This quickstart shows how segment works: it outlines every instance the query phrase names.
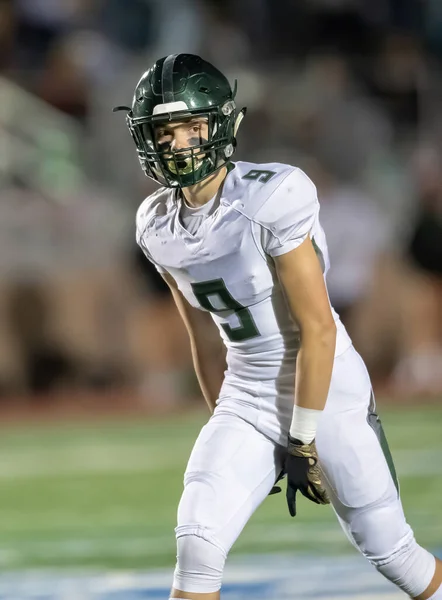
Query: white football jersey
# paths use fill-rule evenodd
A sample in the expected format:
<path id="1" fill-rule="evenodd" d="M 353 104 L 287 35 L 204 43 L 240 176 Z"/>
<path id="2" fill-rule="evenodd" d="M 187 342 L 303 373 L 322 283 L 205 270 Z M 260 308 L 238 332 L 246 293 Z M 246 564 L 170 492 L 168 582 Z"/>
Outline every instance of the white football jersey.
<path id="1" fill-rule="evenodd" d="M 291 318 L 272 258 L 298 247 L 309 235 L 312 239 L 325 275 L 330 265 L 325 237 L 319 222 L 319 205 L 315 186 L 299 168 L 279 163 L 261 164 L 235 162 L 224 183 L 218 208 L 204 219 L 196 232 L 192 234 L 185 229 L 180 218 L 182 202 L 177 189 L 161 188 L 144 201 L 137 212 L 137 241 L 148 258 L 162 271 L 170 274 L 189 303 L 193 306 L 210 312 L 227 348 L 227 370 L 218 405 L 239 413 L 259 427 L 266 412 L 271 421 L 261 426 L 273 439 L 283 439 L 289 426 L 293 408 L 295 364 L 300 341 L 298 324 Z M 337 327 L 336 357 L 351 345 L 351 341 L 337 314 L 333 311 Z"/>

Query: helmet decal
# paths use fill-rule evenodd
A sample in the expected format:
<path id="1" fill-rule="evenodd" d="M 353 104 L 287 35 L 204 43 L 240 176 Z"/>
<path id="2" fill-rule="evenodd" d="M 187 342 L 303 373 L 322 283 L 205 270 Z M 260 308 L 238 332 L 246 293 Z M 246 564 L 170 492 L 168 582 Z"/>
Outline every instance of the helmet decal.
<path id="1" fill-rule="evenodd" d="M 162 75 L 162 91 L 163 103 L 169 103 L 174 102 L 173 68 L 174 69 L 175 60 L 179 54 L 174 54 L 167 56 L 163 64 Z"/>
<path id="2" fill-rule="evenodd" d="M 167 114 L 176 111 L 185 111 L 189 108 L 184 101 L 178 101 L 176 102 L 170 102 L 156 105 L 153 109 L 153 115 L 162 114 Z"/>

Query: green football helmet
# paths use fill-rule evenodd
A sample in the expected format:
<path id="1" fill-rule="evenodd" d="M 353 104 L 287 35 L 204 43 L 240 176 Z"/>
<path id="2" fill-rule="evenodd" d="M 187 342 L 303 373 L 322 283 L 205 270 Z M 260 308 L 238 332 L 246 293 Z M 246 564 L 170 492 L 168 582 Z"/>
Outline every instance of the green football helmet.
<path id="1" fill-rule="evenodd" d="M 236 82 L 233 91 L 225 76 L 216 68 L 198 56 L 190 54 L 175 54 L 160 59 L 147 71 L 143 74 L 136 87 L 131 107 L 117 107 L 113 110 L 127 110 L 127 125 L 136 145 L 139 161 L 145 174 L 166 187 L 186 187 L 200 182 L 224 166 L 231 159 L 236 147 L 236 132 L 245 113 L 245 108 L 237 114 L 235 102 Z M 208 126 L 208 139 L 200 139 L 200 144 L 175 150 L 157 143 L 155 136 L 155 127 L 160 127 L 166 123 L 186 121 L 194 118 L 206 118 Z"/>

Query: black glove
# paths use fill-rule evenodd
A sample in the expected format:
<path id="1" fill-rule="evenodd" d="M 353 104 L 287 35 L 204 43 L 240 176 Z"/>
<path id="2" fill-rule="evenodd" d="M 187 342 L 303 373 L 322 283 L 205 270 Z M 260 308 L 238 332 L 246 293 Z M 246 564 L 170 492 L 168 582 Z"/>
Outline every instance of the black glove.
<path id="1" fill-rule="evenodd" d="M 318 504 L 329 504 L 329 499 L 327 493 L 322 484 L 321 479 L 321 473 L 318 463 L 318 458 L 315 443 L 314 441 L 309 444 L 305 444 L 289 436 L 288 443 L 288 452 L 285 463 L 285 471 L 287 475 L 287 490 L 286 494 L 288 507 L 291 517 L 296 516 L 296 494 L 298 490 L 308 499 Z"/>
<path id="2" fill-rule="evenodd" d="M 279 475 L 275 482 L 275 484 L 270 491 L 268 495 L 274 495 L 281 492 L 282 490 L 280 486 L 276 485 L 284 476 L 285 474 L 283 469 Z"/>

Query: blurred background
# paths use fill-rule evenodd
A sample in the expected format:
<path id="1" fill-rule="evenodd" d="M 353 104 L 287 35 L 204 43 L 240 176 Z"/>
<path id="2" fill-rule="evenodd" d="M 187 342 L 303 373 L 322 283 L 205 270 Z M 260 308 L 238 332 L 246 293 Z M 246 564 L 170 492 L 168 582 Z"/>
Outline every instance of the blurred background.
<path id="1" fill-rule="evenodd" d="M 403 478 L 404 501 L 423 540 L 434 548 L 442 546 L 440 506 L 442 432 L 442 2 L 436 0 L 0 0 L 0 416 L 4 425 L 0 441 L 0 564 L 7 570 L 39 566 L 153 567 L 174 564 L 174 522 L 184 466 L 195 436 L 207 417 L 193 373 L 186 334 L 162 280 L 136 247 L 134 229 L 135 209 L 156 186 L 142 174 L 122 115 L 111 114 L 114 105 L 130 103 L 136 82 L 158 57 L 177 52 L 198 53 L 238 82 L 238 104 L 249 108 L 239 134 L 238 160 L 291 163 L 304 169 L 317 185 L 332 264 L 328 279 L 331 299 L 369 367 Z M 271 527 L 277 532 L 262 550 L 302 550 L 306 535 L 288 534 L 282 499 L 271 499 L 258 513 L 235 552 L 249 552 Z M 329 513 L 321 513 L 319 534 L 317 512 L 305 505 L 305 524 L 317 527 L 310 550 L 321 553 L 325 531 L 329 531 L 327 550 L 350 551 Z M 409 452 L 409 438 L 424 441 L 417 455 Z"/>

